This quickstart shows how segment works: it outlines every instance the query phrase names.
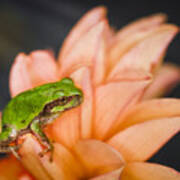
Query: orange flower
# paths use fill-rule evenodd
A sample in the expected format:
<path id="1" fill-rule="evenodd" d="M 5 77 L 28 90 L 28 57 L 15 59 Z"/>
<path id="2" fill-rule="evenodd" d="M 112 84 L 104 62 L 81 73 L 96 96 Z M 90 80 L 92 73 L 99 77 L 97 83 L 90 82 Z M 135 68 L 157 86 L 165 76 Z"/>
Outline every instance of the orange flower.
<path id="1" fill-rule="evenodd" d="M 25 90 L 41 84 L 59 80 L 63 77 L 68 76 L 72 78 L 79 87 L 83 90 L 84 96 L 84 103 L 79 107 L 65 112 L 50 125 L 46 129 L 46 133 L 54 142 L 55 148 L 53 162 L 49 162 L 49 154 L 41 157 L 37 154 L 43 149 L 31 134 L 24 135 L 25 140 L 20 151 L 22 157 L 21 162 L 10 169 L 1 171 L 4 166 L 2 161 L 0 164 L 0 175 L 11 171 L 17 179 L 60 180 L 86 179 L 101 180 L 117 179 L 128 180 L 134 179 L 143 180 L 176 180 L 180 179 L 180 174 L 170 168 L 156 164 L 145 162 L 156 152 L 174 135 L 180 130 L 180 99 L 151 99 L 163 94 L 173 86 L 180 80 L 180 73 L 179 69 L 171 65 L 166 65 L 161 67 L 162 60 L 164 56 L 168 45 L 179 30 L 177 26 L 165 23 L 166 16 L 162 14 L 158 14 L 140 19 L 128 25 L 116 33 L 109 27 L 106 15 L 106 9 L 103 7 L 97 7 L 86 14 L 74 27 L 65 41 L 60 52 L 57 63 L 51 52 L 41 50 L 35 51 L 28 55 L 22 53 L 17 56 L 10 73 L 10 91 L 13 96 Z M 20 166 L 22 165 L 32 174 L 34 178 L 30 177 Z M 21 178 L 17 172 L 21 170 Z M 8 176 L 4 175 L 4 179 L 8 179 Z"/>

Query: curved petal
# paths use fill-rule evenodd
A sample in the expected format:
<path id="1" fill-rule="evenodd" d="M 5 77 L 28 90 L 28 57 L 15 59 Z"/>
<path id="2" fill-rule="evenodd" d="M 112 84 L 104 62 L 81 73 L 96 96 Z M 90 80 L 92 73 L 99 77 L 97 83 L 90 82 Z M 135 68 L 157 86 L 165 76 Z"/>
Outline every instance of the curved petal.
<path id="1" fill-rule="evenodd" d="M 155 76 L 155 78 L 153 82 L 147 90 L 144 95 L 143 99 L 148 99 L 161 96 L 167 93 L 179 82 L 180 82 L 180 71 L 179 67 L 178 67 L 168 64 L 162 66 Z"/>
<path id="2" fill-rule="evenodd" d="M 24 54 L 22 53 L 20 53 L 16 58 L 14 64 L 12 66 L 10 73 L 10 77 L 9 84 L 11 96 L 14 96 L 21 92 L 31 88 L 33 87 L 33 85 L 31 81 L 31 77 L 29 75 L 28 69 L 28 65 L 30 61 L 30 58 Z"/>
<path id="3" fill-rule="evenodd" d="M 99 7 L 94 8 L 85 14 L 72 29 L 71 31 L 65 40 L 61 49 L 59 56 L 59 61 L 63 61 L 61 60 L 65 58 L 65 57 L 71 50 L 75 44 L 81 37 L 82 36 L 87 32 L 94 26 L 97 24 L 106 17 L 106 11 L 107 11 L 105 7 L 101 6 Z"/>
<path id="4" fill-rule="evenodd" d="M 108 42 L 105 36 L 106 35 L 104 32 L 104 35 L 99 42 L 99 45 L 97 50 L 96 55 L 94 58 L 94 63 L 92 69 L 92 78 L 93 84 L 94 86 L 98 86 L 98 85 L 102 84 L 106 77 L 107 69 L 108 68 L 107 61 L 107 42 Z"/>
<path id="5" fill-rule="evenodd" d="M 35 178 L 40 179 L 49 180 L 51 179 L 47 172 L 46 171 L 43 167 L 39 159 L 38 151 L 39 152 L 41 152 L 41 148 L 42 149 L 36 141 L 35 138 L 30 135 L 26 135 L 25 140 L 25 141 L 22 146 L 20 150 L 21 157 L 21 161 L 24 166 L 28 171 L 32 173 Z"/>
<path id="6" fill-rule="evenodd" d="M 54 141 L 62 144 L 67 147 L 71 147 L 79 140 L 80 136 L 80 107 L 76 108 L 74 108 L 65 112 L 58 118 L 54 121 L 52 125 L 50 125 L 50 131 L 49 135 Z"/>
<path id="7" fill-rule="evenodd" d="M 126 165 L 121 174 L 121 175 L 120 179 L 123 180 L 160 180 L 179 180 L 180 178 L 180 173 L 171 168 L 156 164 L 150 163 L 143 163 L 137 162 L 135 163 L 130 163 Z"/>
<path id="8" fill-rule="evenodd" d="M 178 32 L 178 28 L 176 26 L 172 25 L 161 25 L 156 31 L 146 38 L 144 39 L 128 52 L 121 58 L 119 59 L 119 63 L 116 65 L 112 71 L 109 76 L 112 78 L 112 77 L 117 76 L 118 73 L 125 69 L 140 69 L 150 72 L 148 71 L 153 71 L 156 69 L 160 62 L 164 54 L 167 47 L 173 38 L 177 33 Z"/>
<path id="9" fill-rule="evenodd" d="M 77 143 L 74 148 L 74 152 L 76 155 L 76 157 L 78 157 L 85 167 L 87 171 L 87 176 L 91 177 L 92 176 L 98 176 L 98 175 L 110 172 L 113 170 L 118 169 L 124 165 L 124 161 L 121 155 L 115 150 L 110 146 L 100 141 L 94 140 L 82 140 Z"/>
<path id="10" fill-rule="evenodd" d="M 30 55 L 31 59 L 31 63 L 29 69 L 30 67 L 30 73 L 34 86 L 37 84 L 37 85 L 45 83 L 57 81 L 59 78 L 57 74 L 58 74 L 58 70 L 56 62 L 54 57 L 52 53 L 48 51 L 38 50 L 37 51 L 33 51 Z"/>
<path id="11" fill-rule="evenodd" d="M 169 117 L 176 117 L 180 116 L 180 101 L 179 99 L 167 98 L 156 99 L 145 101 L 136 105 L 129 111 L 127 113 L 124 117 L 124 118 L 119 125 L 118 130 L 119 131 L 126 128 L 131 126 L 135 124 L 141 123 L 146 121 Z"/>
<path id="12" fill-rule="evenodd" d="M 117 73 L 112 76 L 109 76 L 107 80 L 105 81 L 109 82 L 126 81 L 131 81 L 144 80 L 148 80 L 152 79 L 152 75 L 151 73 L 141 69 L 123 69 L 121 70 Z"/>
<path id="13" fill-rule="evenodd" d="M 20 176 L 18 180 L 37 180 L 35 179 L 29 175 L 27 174 L 24 174 L 20 175 Z M 3 178 L 3 180 L 4 180 L 4 179 Z M 8 180 L 9 180 L 9 179 L 8 178 Z M 14 179 L 13 178 L 13 180 L 14 180 Z"/>
<path id="14" fill-rule="evenodd" d="M 21 92 L 34 87 L 41 84 L 50 82 L 58 80 L 56 63 L 53 57 L 48 51 L 39 50 L 33 52 L 28 56 L 22 53 L 17 56 L 13 65 L 11 69 L 10 76 L 10 87 L 11 95 L 14 96 Z"/>
<path id="15" fill-rule="evenodd" d="M 53 180 L 51 179 L 57 180 L 61 179 L 66 180 L 71 180 L 80 178 L 83 172 L 80 165 L 74 157 L 66 148 L 59 144 L 54 144 L 53 160 L 54 161 L 50 162 L 49 155 L 45 155 L 42 157 L 39 156 L 39 154 L 43 149 L 31 134 L 25 136 L 25 140 L 20 150 L 20 153 L 22 157 L 22 162 L 25 167 L 38 179 L 49 180 Z"/>
<path id="16" fill-rule="evenodd" d="M 167 20 L 167 18 L 166 14 L 160 13 L 156 14 L 155 14 L 145 17 L 141 18 L 127 25 L 118 31 L 115 37 L 115 41 L 122 39 L 141 30 L 145 30 L 153 27 L 158 26 L 163 23 Z"/>
<path id="17" fill-rule="evenodd" d="M 133 47 L 140 41 L 145 38 L 149 35 L 161 24 L 166 20 L 166 16 L 163 14 L 155 14 L 150 16 L 149 16 L 136 21 L 128 25 L 121 29 L 120 30 L 114 37 L 112 43 L 113 41 L 113 43 L 110 49 L 108 58 L 109 60 L 110 66 L 113 67 L 119 60 L 122 55 L 126 53 L 129 49 Z"/>
<path id="18" fill-rule="evenodd" d="M 149 82 L 148 80 L 140 81 L 123 81 L 110 83 L 100 86 L 96 89 L 95 100 L 96 100 L 95 109 L 95 118 L 93 128 L 94 137 L 98 139 L 103 139 L 107 137 L 109 131 L 115 123 L 118 116 L 120 117 L 126 110 L 136 103 L 141 96 Z"/>
<path id="19" fill-rule="evenodd" d="M 34 178 L 32 178 L 28 172 L 27 172 L 19 161 L 14 158 L 16 157 L 10 156 L 9 157 L 2 159 L 1 158 L 0 165 L 0 179 L 3 180 L 23 180 L 22 178 L 26 177 L 27 180 L 34 180 Z"/>
<path id="20" fill-rule="evenodd" d="M 80 135 L 82 139 L 90 138 L 92 135 L 92 122 L 93 104 L 93 93 L 92 84 L 90 76 L 90 72 L 88 68 L 84 67 L 83 67 L 79 69 L 72 74 L 71 73 L 71 77 L 75 82 L 75 84 L 81 88 L 83 92 L 84 99 L 82 105 L 81 103 L 80 112 Z"/>
<path id="21" fill-rule="evenodd" d="M 108 145 L 109 144 L 119 151 L 123 156 L 127 162 L 140 161 L 144 161 L 148 159 L 157 151 L 173 136 L 178 132 L 180 131 L 180 118 L 165 118 L 167 119 L 162 119 L 154 121 L 154 120 L 134 125 L 120 132 L 113 137 L 108 141 Z"/>
<path id="22" fill-rule="evenodd" d="M 123 169 L 124 168 L 120 168 L 120 169 L 112 171 L 113 172 L 103 174 L 103 175 L 98 176 L 90 179 L 91 180 L 120 180 L 120 176 Z"/>
<path id="23" fill-rule="evenodd" d="M 84 66 L 92 67 L 94 64 L 94 62 L 98 56 L 98 55 L 101 51 L 100 50 L 102 42 L 103 40 L 104 42 L 104 34 L 106 30 L 107 23 L 106 20 L 102 20 L 81 37 L 76 43 L 76 46 L 73 46 L 72 50 L 67 54 L 66 58 L 60 60 L 60 70 L 61 76 L 66 76 L 81 67 Z"/>

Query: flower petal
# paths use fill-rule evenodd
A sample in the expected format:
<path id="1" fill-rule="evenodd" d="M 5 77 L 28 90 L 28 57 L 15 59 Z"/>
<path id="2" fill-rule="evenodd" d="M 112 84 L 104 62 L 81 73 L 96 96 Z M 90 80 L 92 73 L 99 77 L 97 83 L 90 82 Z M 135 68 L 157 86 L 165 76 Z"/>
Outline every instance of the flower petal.
<path id="1" fill-rule="evenodd" d="M 124 118 L 119 125 L 118 130 L 119 131 L 126 128 L 138 123 L 141 123 L 146 121 L 159 119 L 169 117 L 175 117 L 180 116 L 180 101 L 179 99 L 167 98 L 156 99 L 145 101 L 141 103 L 138 104 L 129 111 L 127 113 L 124 117 Z"/>
<path id="2" fill-rule="evenodd" d="M 148 72 L 156 69 L 160 62 L 166 50 L 168 45 L 171 41 L 178 31 L 177 27 L 173 25 L 161 25 L 156 31 L 139 43 L 122 57 L 122 58 L 119 59 L 119 63 L 116 65 L 112 71 L 109 76 L 112 78 L 112 77 L 117 76 L 118 73 L 125 69 L 139 69 L 143 70 L 148 71 Z"/>
<path id="3" fill-rule="evenodd" d="M 33 180 L 33 179 L 29 174 L 24 168 L 21 163 L 12 156 L 9 156 L 9 157 L 1 159 L 0 164 L 0 179 L 3 180 L 21 180 L 21 178 L 26 176 L 27 177 L 29 178 L 26 180 Z"/>
<path id="4" fill-rule="evenodd" d="M 137 162 L 135 163 L 130 163 L 126 165 L 121 174 L 121 175 L 120 179 L 123 180 L 160 180 L 179 180 L 180 178 L 180 173 L 171 168 L 156 164 L 150 163 L 143 163 Z"/>
<path id="5" fill-rule="evenodd" d="M 99 41 L 99 46 L 97 51 L 96 52 L 96 56 L 94 58 L 94 62 L 92 70 L 93 74 L 92 81 L 93 79 L 93 85 L 96 86 L 100 85 L 105 79 L 106 74 L 108 66 L 107 65 L 107 43 L 108 39 L 105 36 L 106 35 L 104 32 L 104 37 Z"/>
<path id="6" fill-rule="evenodd" d="M 81 138 L 85 139 L 86 138 L 90 138 L 92 135 L 92 120 L 93 102 L 93 92 L 89 69 L 85 67 L 83 67 L 79 69 L 72 74 L 71 73 L 71 77 L 75 82 L 75 84 L 81 88 L 83 92 L 84 99 L 82 105 L 81 103 L 80 112 L 80 134 Z"/>
<path id="7" fill-rule="evenodd" d="M 111 145 L 121 153 L 127 162 L 138 161 L 144 161 L 148 159 L 157 151 L 173 136 L 178 132 L 180 131 L 180 118 L 164 118 L 166 119 L 161 119 L 154 121 L 154 120 L 138 124 L 130 127 L 120 132 L 110 139 L 107 143 Z"/>
<path id="8" fill-rule="evenodd" d="M 119 168 L 124 165 L 124 161 L 122 157 L 118 152 L 108 145 L 107 144 L 100 141 L 94 140 L 82 140 L 84 141 L 80 141 L 75 145 L 74 150 L 74 151 L 76 155 L 84 165 L 85 166 L 88 173 L 87 173 L 89 177 L 94 176 L 95 176 L 106 173 Z"/>
<path id="9" fill-rule="evenodd" d="M 125 37 L 126 37 L 139 31 L 140 30 L 145 30 L 153 27 L 158 26 L 163 23 L 167 20 L 167 18 L 166 14 L 160 13 L 156 14 L 155 14 L 145 17 L 141 18 L 127 25 L 118 31 L 115 37 L 115 41 L 122 39 Z"/>
<path id="10" fill-rule="evenodd" d="M 30 68 L 31 77 L 34 85 L 35 86 L 45 83 L 57 81 L 60 78 L 56 75 L 58 74 L 58 70 L 56 62 L 54 57 L 53 54 L 47 51 L 40 50 L 36 50 L 38 51 L 35 51 L 30 54 L 31 60 L 31 64 L 29 68 Z"/>
<path id="11" fill-rule="evenodd" d="M 134 22 L 126 26 L 119 31 L 115 36 L 113 40 L 113 43 L 110 49 L 108 58 L 110 63 L 110 66 L 113 67 L 119 60 L 121 56 L 125 53 L 131 48 L 135 46 L 139 41 L 145 38 L 149 35 L 161 24 L 166 20 L 166 16 L 163 14 L 155 14 L 141 19 Z"/>
<path id="12" fill-rule="evenodd" d="M 80 107 L 76 108 L 74 108 L 65 112 L 57 119 L 53 122 L 52 126 L 50 126 L 50 136 L 54 141 L 62 144 L 67 147 L 71 147 L 77 142 L 80 137 Z"/>
<path id="13" fill-rule="evenodd" d="M 26 135 L 25 140 L 20 150 L 20 151 L 22 158 L 22 162 L 27 169 L 38 179 L 48 180 L 51 179 L 57 180 L 62 179 L 67 180 L 76 179 L 80 178 L 82 172 L 83 172 L 80 166 L 73 156 L 66 148 L 59 144 L 54 144 L 53 160 L 54 161 L 50 162 L 49 155 L 45 155 L 42 157 L 39 156 L 39 153 L 43 150 L 42 148 L 32 135 L 28 134 L 30 135 Z"/>
<path id="14" fill-rule="evenodd" d="M 21 176 L 20 176 L 18 180 L 33 180 L 31 177 L 25 174 Z M 13 180 L 14 180 L 14 179 L 13 178 Z"/>
<path id="15" fill-rule="evenodd" d="M 102 6 L 94 8 L 84 15 L 73 28 L 65 40 L 61 49 L 59 57 L 59 61 L 63 61 L 61 60 L 66 58 L 65 57 L 71 50 L 78 40 L 94 26 L 98 24 L 99 22 L 105 18 L 107 11 L 106 13 L 106 8 Z"/>
<path id="16" fill-rule="evenodd" d="M 29 134 L 30 135 L 26 135 L 25 140 L 20 150 L 21 157 L 21 161 L 26 169 L 27 169 L 33 174 L 35 178 L 40 179 L 49 180 L 51 179 L 47 172 L 46 171 L 43 167 L 40 161 L 39 162 L 39 157 L 38 152 L 41 152 L 41 148 L 42 149 L 36 141 L 34 137 L 33 137 Z"/>
<path id="17" fill-rule="evenodd" d="M 161 96 L 170 91 L 180 80 L 180 69 L 178 67 L 168 64 L 162 66 L 155 76 L 155 78 L 153 82 L 150 86 L 145 93 L 143 98 L 146 99 L 148 99 Z"/>
<path id="18" fill-rule="evenodd" d="M 81 37 L 76 43 L 76 46 L 73 46 L 72 50 L 67 54 L 66 58 L 60 60 L 60 70 L 61 76 L 67 76 L 74 71 L 83 66 L 86 66 L 91 67 L 94 65 L 94 61 L 96 61 L 97 56 L 99 52 L 100 44 L 101 46 L 104 37 L 105 29 L 106 31 L 107 22 L 104 20 L 102 20 Z"/>
<path id="19" fill-rule="evenodd" d="M 107 80 L 106 80 L 107 82 L 122 81 L 131 81 L 144 80 L 148 80 L 152 79 L 152 75 L 151 73 L 141 69 L 123 69 L 121 70 L 117 73 L 112 76 L 109 76 Z"/>
<path id="20" fill-rule="evenodd" d="M 11 69 L 10 74 L 10 78 L 9 83 L 10 88 L 11 96 L 14 96 L 21 92 L 31 88 L 33 87 L 33 85 L 31 81 L 31 77 L 29 75 L 28 69 L 28 65 L 30 61 L 30 58 L 24 54 L 22 53 L 20 53 L 16 58 L 14 63 Z"/>
<path id="21" fill-rule="evenodd" d="M 123 169 L 124 168 L 120 168 L 120 169 L 112 171 L 113 172 L 107 173 L 106 173 L 97 177 L 92 178 L 89 180 L 120 180 L 120 176 Z"/>
<path id="22" fill-rule="evenodd" d="M 41 84 L 59 80 L 58 79 L 57 72 L 57 67 L 54 59 L 51 54 L 47 51 L 43 50 L 45 51 L 38 50 L 33 52 L 28 56 L 22 53 L 17 56 L 11 70 L 10 75 L 10 87 L 11 95 L 14 96 L 21 92 L 34 87 Z"/>
<path id="23" fill-rule="evenodd" d="M 149 83 L 148 79 L 143 81 L 124 81 L 109 83 L 98 87 L 96 91 L 95 98 L 96 102 L 95 107 L 95 119 L 93 129 L 94 137 L 98 139 L 103 139 L 108 136 L 108 132 L 115 123 L 118 116 L 122 115 L 126 110 L 136 103 L 141 96 L 145 88 L 148 84 Z"/>

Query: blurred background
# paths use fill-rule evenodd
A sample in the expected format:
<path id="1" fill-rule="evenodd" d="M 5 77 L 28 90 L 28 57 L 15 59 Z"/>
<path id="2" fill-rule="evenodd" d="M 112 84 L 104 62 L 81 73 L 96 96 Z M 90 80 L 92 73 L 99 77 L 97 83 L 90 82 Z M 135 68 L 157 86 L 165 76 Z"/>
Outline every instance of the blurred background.
<path id="1" fill-rule="evenodd" d="M 0 109 L 2 110 L 7 102 L 10 100 L 8 85 L 9 71 L 15 57 L 20 52 L 30 53 L 28 52 L 38 49 L 52 49 L 57 54 L 58 51 L 64 39 L 72 27 L 83 14 L 90 9 L 98 5 L 104 5 L 108 8 L 110 24 L 118 29 L 130 22 L 140 17 L 159 12 L 166 13 L 169 17 L 169 22 L 180 25 L 180 12 L 178 4 L 178 1 L 158 0 L 154 1 L 150 0 L 143 1 L 121 0 L 57 0 L 0 0 L 0 88 Z M 150 161 L 163 164 L 174 168 L 180 171 L 180 134 L 178 134 L 161 149 Z M 165 60 L 180 65 L 180 36 L 177 36 L 169 48 Z M 167 96 L 180 98 L 180 84 Z"/>

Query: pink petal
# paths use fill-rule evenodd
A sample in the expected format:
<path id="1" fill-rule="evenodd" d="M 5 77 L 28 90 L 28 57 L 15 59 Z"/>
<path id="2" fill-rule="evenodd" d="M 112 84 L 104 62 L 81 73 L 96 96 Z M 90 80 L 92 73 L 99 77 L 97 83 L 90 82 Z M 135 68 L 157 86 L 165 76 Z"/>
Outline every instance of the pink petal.
<path id="1" fill-rule="evenodd" d="M 102 20 L 106 17 L 106 8 L 102 6 L 94 8 L 84 15 L 72 29 L 71 31 L 65 40 L 61 49 L 59 57 L 59 61 L 60 61 L 65 58 L 66 55 L 68 54 L 79 39 L 92 28 L 95 26 Z"/>
<path id="2" fill-rule="evenodd" d="M 98 176 L 90 179 L 91 180 L 120 180 L 120 175 L 123 169 L 124 168 L 120 168 L 120 169 L 112 171 L 113 172 L 103 174 L 103 175 Z"/>
<path id="3" fill-rule="evenodd" d="M 180 110 L 179 112 L 180 106 L 180 101 L 179 99 L 165 98 L 163 99 L 159 99 L 149 100 L 136 105 L 129 111 L 127 113 L 124 117 L 124 118 L 119 125 L 118 130 L 119 131 L 126 128 L 138 123 L 141 123 L 146 121 L 169 117 L 176 117 L 180 116 Z"/>
<path id="4" fill-rule="evenodd" d="M 128 25 L 123 28 L 118 32 L 117 33 L 114 38 L 113 41 L 112 47 L 110 48 L 109 57 L 110 66 L 112 67 L 119 61 L 120 57 L 126 53 L 129 49 L 133 47 L 140 41 L 145 38 L 149 35 L 161 24 L 166 20 L 166 16 L 163 14 L 154 14 L 156 15 L 149 16 L 136 21 Z"/>
<path id="5" fill-rule="evenodd" d="M 41 152 L 42 149 L 34 138 L 35 137 L 31 137 L 31 135 L 27 135 L 25 142 L 24 141 L 23 145 L 20 150 L 21 157 L 21 161 L 28 171 L 32 173 L 35 178 L 39 179 L 50 180 L 50 178 L 48 174 L 44 168 L 39 160 L 39 156 L 35 149 L 35 147 L 38 152 Z"/>
<path id="6" fill-rule="evenodd" d="M 100 49 L 102 44 L 103 44 L 102 41 L 104 41 L 104 35 L 103 35 L 106 29 L 107 23 L 104 19 L 103 21 L 101 21 L 92 28 L 79 39 L 76 43 L 76 44 L 64 59 L 61 59 L 60 64 L 60 72 L 62 76 L 67 76 L 74 71 L 83 66 L 92 67 L 93 67 L 94 63 L 94 61 L 98 61 L 96 59 L 101 51 L 99 52 Z"/>
<path id="7" fill-rule="evenodd" d="M 156 26 L 158 26 L 166 21 L 167 17 L 165 14 L 159 13 L 158 14 L 154 14 L 146 17 L 141 18 L 127 25 L 121 29 L 117 33 L 115 37 L 115 41 L 122 39 L 125 37 L 126 37 L 139 31 L 146 30 Z"/>
<path id="8" fill-rule="evenodd" d="M 67 147 L 71 147 L 77 142 L 80 137 L 80 109 L 79 107 L 67 111 L 62 114 L 59 118 L 54 121 L 51 127 L 50 133 L 50 137 L 54 139 L 54 141 L 62 144 Z"/>
<path id="9" fill-rule="evenodd" d="M 152 74 L 149 72 L 145 71 L 141 69 L 123 69 L 121 70 L 117 73 L 112 76 L 109 76 L 107 80 L 106 80 L 107 82 L 122 81 L 131 81 L 144 80 L 148 80 L 152 79 Z"/>
<path id="10" fill-rule="evenodd" d="M 40 152 L 42 152 L 42 148 L 32 135 L 28 134 L 30 135 L 26 135 L 25 140 L 20 150 L 20 151 L 22 158 L 22 162 L 27 169 L 38 179 L 49 180 L 53 179 L 55 180 L 62 179 L 66 180 L 77 179 L 81 177 L 83 172 L 80 165 L 75 159 L 71 153 L 64 147 L 59 144 L 54 144 L 53 160 L 52 162 L 48 161 L 51 160 L 48 158 L 50 158 L 48 154 L 41 157 L 39 155 Z"/>
<path id="11" fill-rule="evenodd" d="M 51 162 L 49 161 L 49 157 L 45 156 L 45 157 L 41 159 L 41 161 L 44 167 L 51 176 L 53 180 L 57 180 L 61 179 L 65 180 L 82 179 L 82 178 L 84 175 L 83 167 L 73 155 L 73 154 L 60 144 L 54 144 L 55 148 L 54 151 L 54 155 L 53 162 Z M 58 169 L 56 168 L 57 166 L 58 168 Z"/>
<path id="12" fill-rule="evenodd" d="M 108 136 L 108 132 L 116 122 L 117 117 L 119 117 L 129 108 L 135 104 L 141 96 L 144 90 L 149 83 L 148 79 L 143 81 L 126 81 L 109 83 L 101 86 L 97 88 L 95 96 L 96 101 L 95 108 L 96 113 L 95 116 L 94 127 L 93 125 L 94 136 L 98 139 L 103 139 Z"/>
<path id="13" fill-rule="evenodd" d="M 123 156 L 127 162 L 138 161 L 144 161 L 148 159 L 156 152 L 173 136 L 180 131 L 180 118 L 163 118 L 165 119 L 154 120 L 134 125 L 120 132 L 113 137 L 108 141 L 108 145 L 109 144 L 119 151 Z"/>
<path id="14" fill-rule="evenodd" d="M 94 58 L 94 63 L 92 68 L 93 76 L 92 74 L 93 82 L 94 86 L 97 86 L 101 84 L 105 79 L 107 68 L 108 68 L 107 63 L 107 53 L 106 48 L 107 50 L 107 44 L 108 40 L 105 36 L 106 34 L 104 33 L 104 37 L 99 41 L 99 45 L 97 50 L 96 51 L 96 56 Z"/>
<path id="15" fill-rule="evenodd" d="M 34 180 L 28 175 L 24 174 L 20 176 L 18 180 Z"/>
<path id="16" fill-rule="evenodd" d="M 109 76 L 112 78 L 112 77 L 117 76 L 118 73 L 125 69 L 141 69 L 149 72 L 156 69 L 166 50 L 168 45 L 171 41 L 178 31 L 177 27 L 173 25 L 161 25 L 153 34 L 149 36 L 139 43 L 122 57 L 122 58 L 119 59 L 119 62 L 112 71 Z"/>
<path id="17" fill-rule="evenodd" d="M 31 77 L 34 84 L 39 84 L 51 82 L 57 81 L 59 78 L 57 74 L 58 74 L 58 70 L 56 62 L 53 56 L 53 54 L 51 54 L 46 51 L 38 50 L 40 51 L 35 51 L 30 54 L 31 60 L 31 64 L 29 68 L 30 68 Z"/>
<path id="18" fill-rule="evenodd" d="M 180 83 L 180 69 L 177 67 L 169 64 L 165 64 L 167 65 L 162 66 L 155 76 L 155 78 L 153 82 L 147 90 L 144 95 L 144 99 L 148 99 L 164 95 L 164 94 L 169 92 L 179 81 Z"/>
<path id="19" fill-rule="evenodd" d="M 74 150 L 76 157 L 78 157 L 83 164 L 87 171 L 87 176 L 91 177 L 110 172 L 113 170 L 118 169 L 124 165 L 124 161 L 121 155 L 115 150 L 105 143 L 95 140 L 86 140 L 78 142 L 75 146 L 74 149 Z"/>
<path id="20" fill-rule="evenodd" d="M 1 158 L 0 163 L 0 179 L 3 180 L 21 180 L 21 177 L 25 176 L 28 177 L 28 180 L 33 180 L 33 179 L 25 169 L 22 165 L 21 162 L 19 162 L 16 158 L 12 156 L 8 156 L 8 157 Z"/>
<path id="21" fill-rule="evenodd" d="M 31 88 L 33 87 L 33 85 L 31 81 L 31 78 L 28 71 L 28 65 L 30 62 L 31 61 L 29 57 L 22 53 L 21 52 L 16 58 L 11 70 L 10 75 L 10 81 L 9 79 L 10 85 L 9 83 L 10 88 L 11 96 L 14 96 L 21 92 Z"/>
<path id="22" fill-rule="evenodd" d="M 135 162 L 137 163 L 133 163 L 127 164 L 123 170 L 120 179 L 123 180 L 179 180 L 180 178 L 180 173 L 171 168 L 156 164 L 150 163 L 145 163 Z"/>
<path id="23" fill-rule="evenodd" d="M 47 51 L 43 51 L 39 50 L 33 52 L 28 56 L 22 53 L 17 56 L 11 70 L 10 75 L 10 89 L 12 96 L 14 96 L 21 92 L 34 87 L 41 84 L 50 82 L 58 80 L 56 63 L 54 59 L 51 54 Z"/>
<path id="24" fill-rule="evenodd" d="M 79 69 L 72 74 L 71 73 L 71 78 L 74 80 L 76 85 L 82 89 L 84 98 L 82 105 L 81 103 L 80 112 L 80 134 L 81 138 L 90 138 L 92 135 L 92 120 L 93 102 L 93 94 L 92 83 L 91 81 L 89 69 L 85 67 L 83 67 Z"/>

